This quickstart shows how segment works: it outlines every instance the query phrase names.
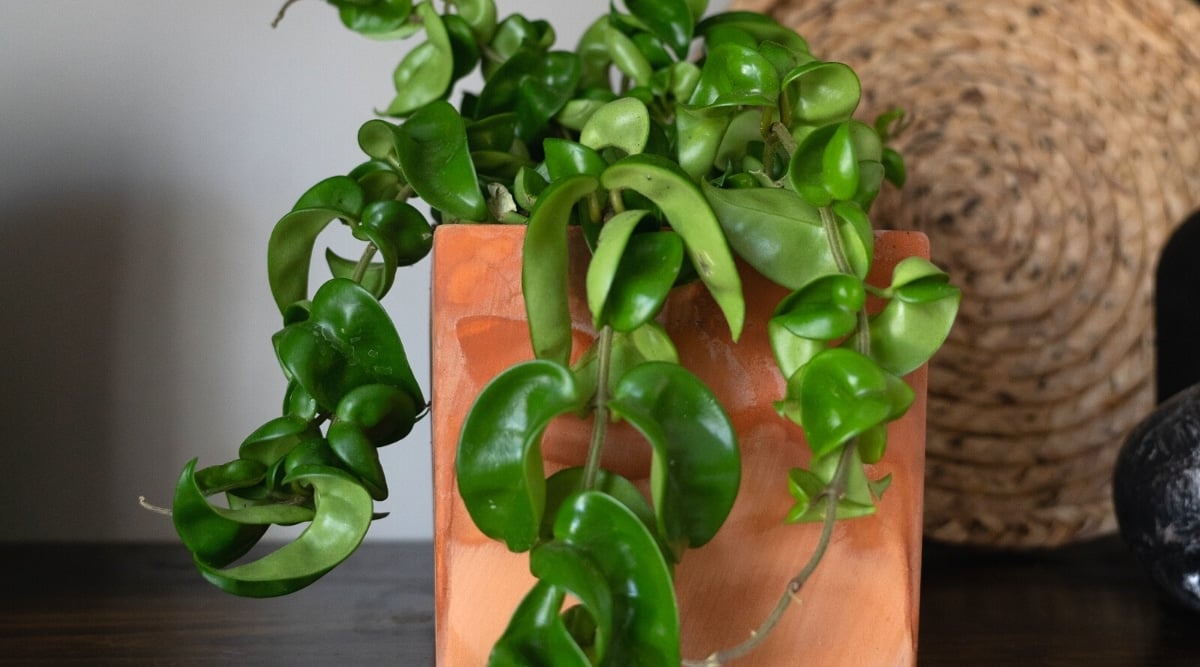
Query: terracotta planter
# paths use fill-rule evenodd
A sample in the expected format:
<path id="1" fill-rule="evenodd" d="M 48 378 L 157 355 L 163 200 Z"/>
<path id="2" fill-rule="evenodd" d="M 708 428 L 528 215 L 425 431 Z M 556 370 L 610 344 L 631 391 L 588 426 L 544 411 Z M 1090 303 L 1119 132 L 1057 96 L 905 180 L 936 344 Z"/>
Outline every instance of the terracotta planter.
<path id="1" fill-rule="evenodd" d="M 800 429 L 776 416 L 771 403 L 784 395 L 764 329 L 767 318 L 785 292 L 751 270 L 743 269 L 748 321 L 740 345 L 732 347 L 720 313 L 701 285 L 683 288 L 669 300 L 663 322 L 676 340 L 682 362 L 713 388 L 737 427 L 743 459 L 741 492 L 726 526 L 709 545 L 688 554 L 676 572 L 685 658 L 700 658 L 745 639 L 776 604 L 788 580 L 803 566 L 817 539 L 819 527 L 782 524 L 791 504 L 785 472 L 809 459 Z M 514 608 L 532 584 L 525 554 L 514 554 L 477 532 L 455 488 L 454 457 L 462 419 L 482 386 L 509 365 L 532 357 L 519 285 L 523 226 L 441 226 L 435 236 L 433 267 L 433 382 L 437 656 L 440 667 L 482 666 Z M 925 368 L 907 377 L 918 397 L 907 416 L 891 426 L 888 454 L 871 475 L 894 474 L 877 515 L 840 524 L 826 558 L 772 636 L 742 663 L 764 667 L 804 664 L 852 667 L 914 665 L 916 653 L 924 470 Z M 564 417 L 550 426 L 544 444 L 548 472 L 584 462 L 590 426 L 586 421 Z M 648 478 L 649 449 L 634 431 L 615 429 L 604 463 L 638 482 Z M 896 261 L 908 255 L 928 256 L 927 239 L 917 232 L 891 232 L 879 234 L 873 284 L 887 280 Z M 593 334 L 584 299 L 582 270 L 572 272 L 577 354 Z M 581 241 L 573 246 L 575 268 L 584 266 L 585 249 Z"/>

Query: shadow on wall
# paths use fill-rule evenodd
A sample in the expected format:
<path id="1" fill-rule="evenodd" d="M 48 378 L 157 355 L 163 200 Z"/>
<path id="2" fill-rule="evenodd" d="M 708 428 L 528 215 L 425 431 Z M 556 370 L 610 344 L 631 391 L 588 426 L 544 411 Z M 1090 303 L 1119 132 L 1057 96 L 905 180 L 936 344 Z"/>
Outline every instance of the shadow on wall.
<path id="1" fill-rule="evenodd" d="M 128 498 L 115 496 L 110 483 L 120 462 L 113 460 L 120 325 L 120 290 L 126 276 L 130 207 L 118 188 L 66 192 L 56 191 L 32 192 L 0 200 L 6 218 L 0 229 L 0 284 L 4 289 L 3 333 L 0 337 L 0 392 L 4 406 L 5 441 L 0 447 L 0 506 L 8 509 L 0 530 L 0 540 L 43 539 L 101 539 L 127 510 Z M 172 405 L 168 396 L 160 396 L 164 406 Z"/>

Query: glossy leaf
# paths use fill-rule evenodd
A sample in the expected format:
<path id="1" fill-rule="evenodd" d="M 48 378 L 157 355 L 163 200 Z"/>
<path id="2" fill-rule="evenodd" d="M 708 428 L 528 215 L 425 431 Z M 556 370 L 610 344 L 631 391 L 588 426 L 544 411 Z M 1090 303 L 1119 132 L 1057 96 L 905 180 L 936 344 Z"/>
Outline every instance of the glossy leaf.
<path id="1" fill-rule="evenodd" d="M 365 489 L 340 471 L 317 467 L 311 467 L 295 472 L 286 482 L 312 486 L 315 503 L 315 515 L 311 523 L 295 540 L 257 560 L 225 569 L 200 558 L 195 561 L 204 577 L 227 592 L 250 597 L 267 597 L 287 594 L 312 583 L 350 555 L 360 544 L 372 519 L 372 500 Z"/>
<path id="2" fill-rule="evenodd" d="M 542 432 L 554 417 L 574 410 L 581 402 L 571 373 L 561 365 L 547 361 L 533 361 L 514 366 L 493 379 L 481 392 L 465 419 L 459 441 L 456 468 L 460 493 L 475 524 L 485 535 L 504 541 L 511 551 L 525 551 L 532 547 L 537 539 L 545 500 L 545 484 L 540 445 Z"/>
<path id="3" fill-rule="evenodd" d="M 489 78 L 479 96 L 477 115 L 481 117 L 514 110 L 518 118 L 516 133 L 520 139 L 530 143 L 544 133 L 547 122 L 556 115 L 572 97 L 580 77 L 580 59 L 574 53 L 559 51 L 547 53 L 540 50 L 526 48 L 515 53 Z"/>
<path id="4" fill-rule="evenodd" d="M 402 439 L 411 431 L 419 409 L 412 396 L 402 389 L 384 384 L 358 386 L 346 394 L 339 403 L 336 410 L 336 420 L 354 424 L 361 429 L 373 447 L 382 447 Z"/>
<path id="5" fill-rule="evenodd" d="M 497 8 L 494 0 L 452 0 L 452 4 L 456 7 L 459 16 L 465 20 L 475 34 L 479 42 L 485 44 L 489 42 L 494 34 L 497 26 Z"/>
<path id="6" fill-rule="evenodd" d="M 740 482 L 740 458 L 735 431 L 726 413 L 710 390 L 696 377 L 680 366 L 660 361 L 638 365 L 619 380 L 610 403 L 610 409 L 635 427 L 652 444 L 651 489 L 664 537 L 675 549 L 674 557 L 680 557 L 684 548 L 702 546 L 714 536 L 731 510 Z"/>
<path id="7" fill-rule="evenodd" d="M 339 16 L 344 25 L 352 31 L 377 39 L 385 39 L 400 38 L 409 34 L 412 28 L 408 20 L 412 11 L 412 0 L 381 0 L 374 2 L 366 2 L 351 0 L 329 0 L 339 11 Z"/>
<path id="8" fill-rule="evenodd" d="M 635 515 L 617 501 L 601 492 L 582 492 L 559 511 L 554 528 L 555 543 L 565 544 L 590 561 L 606 580 L 612 598 L 613 618 L 613 639 L 604 650 L 606 665 L 676 665 L 680 663 L 679 642 L 679 620 L 670 571 L 651 534 Z"/>
<path id="9" fill-rule="evenodd" d="M 230 563 L 248 552 L 266 531 L 267 526 L 238 522 L 224 516 L 206 500 L 207 493 L 195 480 L 197 459 L 193 459 L 186 464 L 177 482 L 172 508 L 172 518 L 176 531 L 184 545 L 196 558 L 220 565 Z M 244 483 L 251 484 L 262 478 L 264 468 L 260 465 Z"/>
<path id="10" fill-rule="evenodd" d="M 776 322 L 794 335 L 815 340 L 830 341 L 849 335 L 857 324 L 858 313 L 866 304 L 866 291 L 861 279 L 847 274 L 835 273 L 817 279 L 785 298 L 776 309 L 771 321 Z"/>
<path id="11" fill-rule="evenodd" d="M 571 544 L 560 541 L 550 541 L 535 548 L 530 555 L 530 571 L 541 582 L 550 584 L 566 592 L 579 601 L 592 620 L 591 635 L 585 643 L 594 648 L 594 654 L 590 657 L 595 663 L 603 664 L 609 643 L 614 633 L 614 608 L 613 593 L 609 590 L 610 583 L 604 573 L 587 553 Z"/>
<path id="12" fill-rule="evenodd" d="M 899 416 L 913 400 L 912 390 L 902 381 L 883 370 L 874 360 L 848 349 L 834 348 L 820 353 L 798 373 L 798 397 L 807 441 L 815 456 L 823 456 L 855 436 L 874 426 Z M 789 395 L 793 395 L 793 387 L 789 385 Z"/>
<path id="13" fill-rule="evenodd" d="M 825 185 L 832 197 L 837 200 L 845 200 L 851 198 L 859 189 L 859 167 L 849 123 L 839 123 L 826 145 L 822 157 L 822 172 Z"/>
<path id="14" fill-rule="evenodd" d="M 554 181 L 579 174 L 588 174 L 598 177 L 607 166 L 607 162 L 597 151 L 585 145 L 567 139 L 547 138 L 543 143 L 545 154 L 545 165 L 551 181 Z"/>
<path id="15" fill-rule="evenodd" d="M 309 269 L 316 238 L 332 220 L 339 219 L 357 222 L 365 205 L 363 190 L 355 180 L 346 176 L 336 176 L 320 182 L 305 193 L 289 213 L 282 217 L 273 228 L 268 247 L 268 278 L 275 301 L 281 313 L 294 302 L 304 300 L 307 294 Z"/>
<path id="16" fill-rule="evenodd" d="M 707 17 L 698 24 L 695 31 L 697 35 L 706 36 L 713 29 L 719 26 L 735 27 L 750 34 L 759 41 L 769 40 L 780 44 L 797 53 L 808 53 L 809 49 L 806 41 L 793 29 L 783 25 L 774 19 L 760 12 L 748 11 L 726 11 Z"/>
<path id="17" fill-rule="evenodd" d="M 488 667 L 588 667 L 592 664 L 570 633 L 560 613 L 566 594 L 565 590 L 547 583 L 540 582 L 531 589 L 515 610 L 505 631 L 494 647 L 487 663 Z"/>
<path id="18" fill-rule="evenodd" d="M 830 499 L 827 491 L 840 457 L 840 449 L 812 461 L 813 471 L 797 468 L 790 471 L 788 478 L 790 492 L 796 502 L 786 518 L 787 523 L 812 523 L 824 521 Z M 868 516 L 876 512 L 875 500 L 877 495 L 872 493 L 872 485 L 866 476 L 856 450 L 849 458 L 845 490 L 837 504 L 835 516 L 839 520 Z"/>
<path id="19" fill-rule="evenodd" d="M 383 119 L 371 119 L 360 126 L 357 137 L 361 150 L 373 159 L 388 162 L 395 162 L 397 158 L 395 139 L 396 125 Z"/>
<path id="20" fill-rule="evenodd" d="M 273 337 L 277 356 L 290 377 L 296 380 L 323 409 L 332 412 L 347 393 L 359 386 L 367 384 L 388 384 L 404 390 L 419 403 L 423 403 L 422 393 L 409 365 L 402 343 L 387 313 L 375 298 L 360 285 L 345 279 L 333 279 L 324 284 L 314 296 L 310 319 L 286 327 Z"/>
<path id="21" fill-rule="evenodd" d="M 894 270 L 891 290 L 898 295 L 886 304 L 882 311 L 872 318 L 870 325 L 873 355 L 883 368 L 897 375 L 907 374 L 927 361 L 941 346 L 949 334 L 955 320 L 961 299 L 961 291 L 949 283 L 949 276 L 921 258 L 909 258 L 900 262 Z"/>
<path id="22" fill-rule="evenodd" d="M 446 14 L 442 18 L 447 34 L 453 58 L 453 68 L 450 81 L 455 82 L 475 71 L 480 61 L 481 53 L 474 29 L 465 19 L 456 14 Z"/>
<path id="23" fill-rule="evenodd" d="M 269 466 L 293 449 L 298 444 L 304 440 L 320 436 L 319 430 L 307 419 L 294 416 L 282 416 L 269 421 L 247 436 L 240 446 L 238 454 L 239 458 L 260 463 L 265 466 Z"/>
<path id="24" fill-rule="evenodd" d="M 605 307 L 623 255 L 630 238 L 640 222 L 649 212 L 635 209 L 618 213 L 605 223 L 599 235 L 598 245 L 588 266 L 586 281 L 586 289 L 587 299 L 594 325 L 598 328 L 603 325 Z"/>
<path id="25" fill-rule="evenodd" d="M 651 361 L 658 361 L 679 364 L 679 356 L 672 340 L 663 327 L 652 319 L 629 333 L 614 331 L 609 366 L 609 386 L 610 392 L 614 389 L 618 380 L 627 372 L 636 366 Z M 598 380 L 598 363 L 596 346 L 594 342 L 580 357 L 571 369 L 577 379 L 578 386 L 594 391 Z M 588 395 L 585 400 L 591 400 L 592 396 Z"/>
<path id="26" fill-rule="evenodd" d="M 644 151 L 649 139 L 651 123 L 649 112 L 645 104 L 639 100 L 626 97 L 607 103 L 597 109 L 583 126 L 580 137 L 580 143 L 598 151 L 610 147 L 618 148 L 626 154 L 636 154 Z"/>
<path id="27" fill-rule="evenodd" d="M 843 63 L 814 61 L 800 65 L 787 74 L 782 81 L 782 94 L 787 97 L 793 124 L 810 125 L 822 125 L 849 119 L 857 107 L 862 93 L 861 84 L 853 69 Z"/>
<path id="28" fill-rule="evenodd" d="M 546 541 L 553 539 L 553 527 L 559 509 L 577 494 L 583 487 L 584 471 L 582 467 L 577 466 L 563 469 L 546 479 L 546 503 L 540 531 L 541 540 Z M 592 490 L 602 492 L 615 499 L 631 511 L 651 531 L 656 530 L 656 519 L 654 511 L 644 497 L 638 487 L 626 478 L 600 468 L 597 472 Z"/>
<path id="29" fill-rule="evenodd" d="M 687 0 L 625 0 L 625 4 L 629 11 L 642 22 L 651 33 L 668 45 L 679 59 L 686 58 L 692 40 L 695 18 Z"/>
<path id="30" fill-rule="evenodd" d="M 422 2 L 415 6 L 415 11 L 425 31 L 426 41 L 409 51 L 397 66 L 393 76 L 397 94 L 386 110 L 387 115 L 403 117 L 444 96 L 451 85 L 454 69 L 454 58 L 449 36 L 442 19 L 431 2 Z"/>
<path id="31" fill-rule="evenodd" d="M 705 183 L 701 186 L 731 245 L 740 257 L 769 279 L 790 289 L 798 289 L 817 277 L 839 271 L 837 265 L 829 249 L 819 212 L 794 192 L 779 188 L 722 189 Z"/>
<path id="32" fill-rule="evenodd" d="M 783 377 L 790 378 L 821 351 L 829 347 L 826 341 L 797 336 L 779 321 L 772 319 L 767 323 L 768 336 L 776 362 Z M 784 416 L 802 424 L 798 404 L 785 402 L 776 406 Z"/>
<path id="33" fill-rule="evenodd" d="M 699 82 L 688 102 L 689 106 L 710 108 L 719 107 L 772 106 L 776 104 L 780 91 L 778 75 L 773 65 L 755 49 L 733 43 L 722 43 L 709 51 L 702 67 Z"/>
<path id="34" fill-rule="evenodd" d="M 637 234 L 630 238 L 618 265 L 603 310 L 602 321 L 610 325 L 618 332 L 632 332 L 659 315 L 680 271 L 684 256 L 684 245 L 677 233 L 670 231 Z"/>
<path id="35" fill-rule="evenodd" d="M 653 69 L 650 63 L 632 39 L 623 33 L 609 21 L 605 21 L 600 29 L 613 64 L 628 78 L 637 86 L 648 86 L 652 83 Z"/>
<path id="36" fill-rule="evenodd" d="M 733 340 L 738 340 L 744 323 L 745 306 L 740 277 L 718 220 L 698 187 L 674 164 L 665 158 L 644 154 L 627 157 L 611 165 L 604 173 L 601 183 L 609 190 L 630 189 L 649 199 L 663 212 L 671 226 L 683 239 L 688 255 L 728 322 Z"/>
<path id="37" fill-rule="evenodd" d="M 568 303 L 567 228 L 575 202 L 598 190 L 599 180 L 589 175 L 578 175 L 556 182 L 543 192 L 531 214 L 523 248 L 522 286 L 534 352 L 537 358 L 555 361 L 564 366 L 568 364 L 571 351 L 571 323 Z"/>
<path id="38" fill-rule="evenodd" d="M 487 207 L 468 148 L 465 121 L 449 102 L 440 101 L 424 106 L 396 130 L 396 141 L 401 166 L 408 182 L 422 199 L 431 206 L 454 218 L 470 221 L 482 221 L 486 215 Z"/>
<path id="39" fill-rule="evenodd" d="M 342 465 L 338 466 L 352 474 L 356 481 L 366 489 L 374 500 L 385 500 L 388 495 L 386 477 L 375 446 L 368 438 L 359 425 L 346 421 L 336 420 L 329 426 L 326 437 L 330 448 L 338 458 Z"/>

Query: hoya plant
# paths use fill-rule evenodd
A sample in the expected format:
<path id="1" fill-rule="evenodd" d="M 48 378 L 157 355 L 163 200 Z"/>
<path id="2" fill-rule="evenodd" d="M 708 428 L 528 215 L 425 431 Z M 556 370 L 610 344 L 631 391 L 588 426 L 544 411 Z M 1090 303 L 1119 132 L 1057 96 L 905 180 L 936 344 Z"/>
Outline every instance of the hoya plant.
<path id="1" fill-rule="evenodd" d="M 741 466 L 737 433 L 715 394 L 679 361 L 675 344 L 657 319 L 674 287 L 699 282 L 719 307 L 733 341 L 741 337 L 747 312 L 736 257 L 788 290 L 766 326 L 785 392 L 777 397 L 776 413 L 802 427 L 812 460 L 807 468 L 784 471 L 795 502 L 787 521 L 821 523 L 821 541 L 811 557 L 798 556 L 796 578 L 780 583 L 781 604 L 751 639 L 696 664 L 716 665 L 746 653 L 765 636 L 818 562 L 838 521 L 872 514 L 889 481 L 866 474 L 887 448 L 887 424 L 905 413 L 915 396 L 902 377 L 926 362 L 945 340 L 961 295 L 937 266 L 916 257 L 899 262 L 887 287 L 867 285 L 875 241 L 868 211 L 885 181 L 903 184 L 905 163 L 887 143 L 904 118 L 896 111 L 867 123 L 854 117 L 863 90 L 849 65 L 819 59 L 800 36 L 768 17 L 743 11 L 706 16 L 706 0 L 627 0 L 615 2 L 592 23 L 572 50 L 558 48 L 552 24 L 517 14 L 500 17 L 493 0 L 329 0 L 345 27 L 372 39 L 416 41 L 394 70 L 395 97 L 357 133 L 363 162 L 312 186 L 277 223 L 268 242 L 267 275 L 281 324 L 272 341 L 286 384 L 280 412 L 247 436 L 231 462 L 203 467 L 189 461 L 179 479 L 173 502 L 173 523 L 203 576 L 225 591 L 246 596 L 282 595 L 310 584 L 350 555 L 363 539 L 389 486 L 376 450 L 403 438 L 431 410 L 381 298 L 393 287 L 398 269 L 426 256 L 438 224 L 526 224 L 522 280 L 531 342 L 530 359 L 501 372 L 476 398 L 458 441 L 456 472 L 461 497 L 480 532 L 527 556 L 536 581 L 492 652 L 492 665 L 681 665 L 673 570 L 689 551 L 715 537 L 738 495 Z M 594 417 L 586 464 L 547 477 L 541 456 L 542 436 L 552 419 L 566 414 Z M 599 464 L 611 422 L 630 424 L 650 445 L 650 493 Z M 573 350 L 568 295 L 568 229 L 577 227 L 591 252 L 586 271 L 586 301 L 597 336 L 586 350 Z M 248 563 L 242 559 L 271 525 L 308 524 L 293 541 Z M 363 244 L 358 258 L 316 249 L 331 223 Z M 458 94 L 456 82 L 475 71 L 483 77 L 478 91 Z M 309 279 L 313 263 L 328 267 L 324 282 Z M 885 304 L 868 315 L 868 296 Z"/>

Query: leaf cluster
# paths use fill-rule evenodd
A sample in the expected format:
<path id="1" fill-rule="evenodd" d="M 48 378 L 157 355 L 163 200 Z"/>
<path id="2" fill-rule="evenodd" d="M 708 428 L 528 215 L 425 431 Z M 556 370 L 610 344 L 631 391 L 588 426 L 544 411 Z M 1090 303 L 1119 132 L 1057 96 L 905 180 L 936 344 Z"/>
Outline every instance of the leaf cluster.
<path id="1" fill-rule="evenodd" d="M 712 540 L 730 512 L 741 480 L 737 435 L 719 399 L 679 361 L 673 342 L 657 319 L 672 289 L 698 281 L 717 303 L 735 342 L 745 326 L 745 299 L 735 257 L 789 290 L 766 326 L 786 391 L 776 410 L 804 430 L 813 463 L 787 473 L 795 504 L 789 521 L 825 521 L 871 514 L 888 481 L 867 477 L 886 449 L 887 424 L 905 414 L 914 396 L 902 377 L 931 358 L 949 333 L 961 295 L 939 268 L 919 258 L 902 261 L 885 288 L 865 284 L 875 248 L 869 210 L 885 181 L 904 183 L 904 159 L 885 143 L 903 124 L 898 111 L 867 123 L 854 118 L 863 89 L 849 65 L 819 60 L 795 32 L 758 13 L 732 12 L 705 17 L 705 0 L 623 0 L 588 27 L 573 51 L 558 49 L 552 25 L 517 14 L 501 18 L 492 0 L 449 0 L 442 12 L 429 0 L 328 0 L 346 27 L 373 39 L 418 39 L 395 68 L 393 100 L 358 132 L 364 162 L 313 186 L 276 225 L 269 241 L 268 276 L 283 326 L 272 340 L 288 387 L 281 412 L 245 439 L 236 461 L 199 470 L 190 462 L 180 477 L 174 508 L 177 529 L 207 579 L 236 594 L 273 596 L 307 585 L 355 550 L 388 487 L 376 450 L 405 436 L 427 407 L 394 327 L 378 300 L 393 286 L 397 269 L 423 258 L 438 224 L 486 222 L 527 225 L 522 278 L 534 359 L 502 372 L 478 396 L 460 434 L 456 473 L 465 506 L 482 532 L 529 556 L 537 584 L 518 608 L 491 659 L 492 665 L 680 664 L 672 570 L 688 550 Z M 595 416 L 589 462 L 547 478 L 540 455 L 546 425 L 563 414 Z M 653 453 L 649 497 L 599 463 L 609 422 L 626 421 L 644 437 Z M 588 349 L 574 350 L 567 302 L 568 228 L 578 227 L 592 252 L 586 271 L 587 302 L 597 337 Z M 310 269 L 319 236 L 335 221 L 365 246 L 358 260 L 324 253 L 331 277 L 309 296 Z M 312 523 L 294 543 L 249 564 L 229 566 L 256 542 L 267 524 Z M 456 81 L 478 70 L 484 86 L 451 104 Z M 884 301 L 883 308 L 868 316 L 867 296 Z"/>

